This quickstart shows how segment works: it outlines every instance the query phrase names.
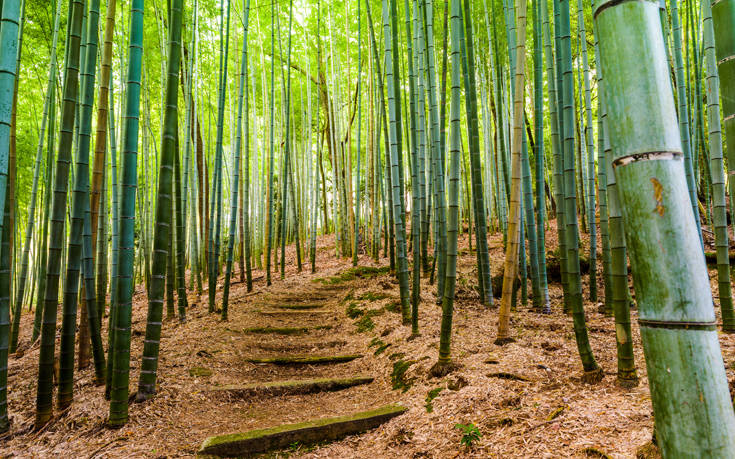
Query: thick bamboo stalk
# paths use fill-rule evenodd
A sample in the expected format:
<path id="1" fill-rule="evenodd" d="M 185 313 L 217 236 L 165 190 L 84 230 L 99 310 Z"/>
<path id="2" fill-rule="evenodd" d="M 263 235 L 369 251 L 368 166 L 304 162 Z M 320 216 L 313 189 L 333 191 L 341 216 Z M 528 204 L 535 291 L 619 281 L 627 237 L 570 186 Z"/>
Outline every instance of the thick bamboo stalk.
<path id="1" fill-rule="evenodd" d="M 128 415 L 130 351 L 133 281 L 135 208 L 137 183 L 137 155 L 143 45 L 143 0 L 132 0 L 131 7 L 129 53 L 127 68 L 127 74 L 125 120 L 122 137 L 122 166 L 120 186 L 118 277 L 115 302 L 116 311 L 113 329 L 114 357 L 111 362 L 110 405 L 110 413 L 108 423 L 112 426 L 121 426 L 127 423 Z"/>
<path id="2" fill-rule="evenodd" d="M 431 368 L 431 373 L 436 376 L 443 376 L 452 370 L 453 366 L 451 359 L 451 339 L 453 312 L 453 305 L 455 294 L 457 254 L 457 243 L 460 229 L 459 210 L 460 206 L 459 195 L 460 191 L 461 147 L 460 114 L 461 81 L 460 77 L 461 61 L 460 40 L 462 25 L 460 0 L 452 0 L 451 4 L 452 62 L 452 72 L 450 120 L 450 159 L 448 195 L 447 248 L 447 269 L 444 293 L 442 304 L 442 318 L 440 332 L 439 357 L 437 363 Z"/>
<path id="3" fill-rule="evenodd" d="M 647 2 L 617 4 L 609 0 L 599 3 L 595 12 L 600 48 L 601 68 L 605 76 L 604 91 L 613 156 L 612 161 L 622 207 L 639 313 L 639 322 L 647 365 L 656 425 L 656 436 L 664 457 L 700 456 L 704 450 L 709 457 L 732 457 L 735 453 L 735 417 L 731 405 L 723 361 L 720 352 L 708 275 L 688 192 L 682 148 L 657 3 Z"/>
<path id="4" fill-rule="evenodd" d="M 79 69 L 83 6 L 80 0 L 76 0 L 71 3 L 69 15 L 69 25 L 67 29 L 67 39 L 62 112 L 61 134 L 58 148 L 51 220 L 49 251 L 44 309 L 41 329 L 35 427 L 40 429 L 51 419 L 52 413 L 54 359 L 56 336 L 56 328 L 59 291 L 59 282 L 64 238 L 70 163 L 74 127 L 77 111 L 76 105 L 79 85 Z M 3 14 L 8 7 L 12 2 L 4 2 Z M 5 188 L 0 175 L 0 190 Z M 1 36 L 5 27 L 4 21 L 0 31 Z"/>

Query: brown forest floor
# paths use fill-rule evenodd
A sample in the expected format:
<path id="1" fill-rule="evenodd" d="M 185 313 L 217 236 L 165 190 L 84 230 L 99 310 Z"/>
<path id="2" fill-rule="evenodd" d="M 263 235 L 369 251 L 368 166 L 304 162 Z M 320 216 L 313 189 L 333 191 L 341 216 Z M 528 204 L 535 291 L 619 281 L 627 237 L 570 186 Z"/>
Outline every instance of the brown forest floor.
<path id="1" fill-rule="evenodd" d="M 635 457 L 638 449 L 650 442 L 653 424 L 651 405 L 635 310 L 633 316 L 636 358 L 642 383 L 634 389 L 617 387 L 614 321 L 598 312 L 598 305 L 588 302 L 587 277 L 584 288 L 591 344 L 606 376 L 598 385 L 584 385 L 570 317 L 561 313 L 561 290 L 558 284 L 549 285 L 553 315 L 539 315 L 522 306 L 513 314 L 512 329 L 517 342 L 501 347 L 494 345 L 498 308 L 484 309 L 475 290 L 475 254 L 467 251 L 467 236 L 461 240 L 452 352 L 461 369 L 440 380 L 427 375 L 437 356 L 441 308 L 435 305 L 435 288 L 424 278 L 420 314 L 421 337 L 409 341 L 410 329 L 400 326 L 400 315 L 384 309 L 398 297 L 398 283 L 388 274 L 326 286 L 314 280 L 336 275 L 351 267 L 350 261 L 334 258 L 334 237 L 319 238 L 318 274 L 296 273 L 293 247 L 289 249 L 286 280 L 275 276 L 273 285 L 266 288 L 263 273 L 256 270 L 254 293 L 247 294 L 243 283 L 233 284 L 229 322 L 207 313 L 207 292 L 200 298 L 190 292 L 188 322 L 166 321 L 163 331 L 157 397 L 144 404 L 131 404 L 129 424 L 120 430 L 107 429 L 104 423 L 108 410 L 103 388 L 93 386 L 91 367 L 76 374 L 74 406 L 39 432 L 31 432 L 35 401 L 38 346 L 10 358 L 9 405 L 13 426 L 10 436 L 0 440 L 0 454 L 4 457 L 192 457 L 205 437 L 323 417 L 340 416 L 400 401 L 410 411 L 373 431 L 316 448 L 297 448 L 270 457 L 348 458 L 405 457 L 412 458 L 489 457 Z M 260 396 L 243 400 L 211 395 L 210 387 L 259 381 L 357 375 L 375 376 L 374 383 L 337 392 L 289 396 Z M 322 355 L 360 353 L 365 357 L 346 364 L 293 369 L 243 362 L 246 356 L 271 356 L 284 353 Z M 280 303 L 316 296 L 325 296 L 327 315 L 292 318 L 265 317 L 258 312 Z M 139 286 L 134 299 L 131 392 L 137 387 L 147 305 L 143 288 Z M 360 308 L 378 311 L 372 316 L 375 328 L 361 333 L 345 313 L 348 293 L 357 298 L 368 292 L 387 294 L 385 299 L 357 301 Z M 242 332 L 246 327 L 331 325 L 331 329 L 315 331 L 303 336 L 250 335 Z M 483 435 L 470 450 L 461 445 L 456 423 L 474 423 Z M 735 336 L 720 335 L 729 378 L 734 380 Z M 502 236 L 490 236 L 492 274 L 502 273 Z M 398 361 L 411 361 L 403 379 L 411 386 L 405 391 L 393 389 L 391 376 Z M 29 343 L 31 314 L 24 315 L 20 342 Z M 431 414 L 425 408 L 428 391 L 445 388 L 434 400 Z M 211 376 L 192 376 L 195 366 L 211 370 Z M 547 231 L 549 249 L 556 248 L 554 228 Z M 375 338 L 390 346 L 376 356 Z M 492 374 L 510 373 L 524 380 L 500 379 Z M 360 266 L 375 266 L 369 258 L 361 256 Z"/>

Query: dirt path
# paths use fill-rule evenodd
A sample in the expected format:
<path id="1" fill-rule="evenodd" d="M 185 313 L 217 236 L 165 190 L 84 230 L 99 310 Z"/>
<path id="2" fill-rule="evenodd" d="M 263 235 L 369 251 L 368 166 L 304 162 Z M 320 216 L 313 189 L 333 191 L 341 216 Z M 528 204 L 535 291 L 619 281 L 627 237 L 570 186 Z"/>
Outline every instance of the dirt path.
<path id="1" fill-rule="evenodd" d="M 369 336 L 357 332 L 352 320 L 345 313 L 344 298 L 350 294 L 355 280 L 329 282 L 331 276 L 339 276 L 346 266 L 327 262 L 318 275 L 290 272 L 285 280 L 276 279 L 273 286 L 267 287 L 257 272 L 254 293 L 246 293 L 244 284 L 236 283 L 232 289 L 229 321 L 223 323 L 218 316 L 206 312 L 206 290 L 201 298 L 190 297 L 191 306 L 186 324 L 168 320 L 163 330 L 157 395 L 147 403 L 130 405 L 130 424 L 119 430 L 109 430 L 104 425 L 107 409 L 103 388 L 92 385 L 91 369 L 78 372 L 74 404 L 70 412 L 56 419 L 42 432 L 31 432 L 35 395 L 35 377 L 38 354 L 37 348 L 28 349 L 19 357 L 11 358 L 9 399 L 13 426 L 12 434 L 0 447 L 0 453 L 24 456 L 132 456 L 161 457 L 194 455 L 206 437 L 328 417 L 344 416 L 381 407 L 399 400 L 401 395 L 390 388 L 389 375 L 375 373 L 372 351 L 368 353 Z M 359 378 L 370 379 L 357 384 L 318 390 L 313 389 L 281 395 L 267 390 L 244 394 L 225 389 L 256 383 L 306 381 Z M 131 393 L 136 389 L 139 361 L 145 327 L 145 296 L 138 290 L 134 306 L 131 372 Z M 263 363 L 256 361 L 278 357 L 304 357 L 306 362 L 294 365 Z M 30 330 L 30 317 L 25 316 L 23 331 Z M 311 362 L 320 359 L 343 360 L 335 362 Z"/>
<path id="2" fill-rule="evenodd" d="M 409 340 L 410 329 L 400 326 L 397 281 L 384 270 L 357 277 L 351 276 L 349 260 L 334 259 L 333 238 L 319 238 L 318 274 L 297 273 L 290 261 L 285 281 L 275 275 L 273 285 L 266 288 L 262 272 L 255 271 L 255 291 L 247 294 L 244 284 L 233 284 L 229 322 L 206 312 L 206 290 L 200 298 L 190 293 L 186 324 L 168 320 L 163 327 L 158 394 L 147 403 L 131 405 L 129 424 L 119 430 L 105 428 L 108 407 L 102 389 L 93 385 L 91 368 L 76 373 L 74 406 L 40 432 L 31 432 L 35 401 L 38 349 L 32 348 L 10 359 L 9 406 L 13 424 L 11 436 L 0 441 L 0 454 L 21 457 L 193 457 L 207 437 L 357 413 L 400 402 L 409 411 L 369 432 L 315 447 L 298 446 L 270 457 L 295 456 L 313 458 L 599 457 L 598 451 L 614 458 L 633 458 L 640 447 L 650 442 L 653 423 L 646 372 L 638 329 L 634 326 L 635 355 L 642 384 L 629 390 L 615 384 L 616 367 L 614 321 L 598 312 L 598 304 L 585 302 L 592 347 L 607 376 L 594 387 L 580 382 L 581 370 L 570 318 L 561 313 L 561 291 L 557 283 L 550 286 L 553 315 L 538 315 L 520 304 L 511 321 L 515 343 L 500 348 L 493 344 L 498 310 L 481 308 L 474 288 L 476 255 L 468 251 L 465 238 L 460 245 L 452 353 L 461 368 L 444 379 L 429 378 L 428 371 L 437 358 L 441 309 L 435 305 L 434 287 L 423 278 L 419 338 Z M 332 391 L 286 394 L 266 391 L 232 392 L 222 388 L 267 382 L 357 377 L 373 378 L 372 382 Z M 134 302 L 131 391 L 136 390 L 147 307 L 144 292 L 139 288 Z M 247 361 L 282 356 L 363 356 L 346 362 L 322 365 L 279 365 Z M 735 379 L 735 336 L 720 334 L 729 380 Z M 502 241 L 499 235 L 490 237 L 492 272 L 498 276 L 502 268 Z M 461 445 L 462 435 L 456 424 L 475 425 L 482 435 L 469 449 Z M 29 342 L 30 315 L 23 316 L 21 342 Z M 362 256 L 359 266 L 378 268 L 387 262 L 377 265 Z M 554 250 L 552 231 L 548 250 Z M 287 250 L 288 260 L 294 259 L 294 253 Z"/>

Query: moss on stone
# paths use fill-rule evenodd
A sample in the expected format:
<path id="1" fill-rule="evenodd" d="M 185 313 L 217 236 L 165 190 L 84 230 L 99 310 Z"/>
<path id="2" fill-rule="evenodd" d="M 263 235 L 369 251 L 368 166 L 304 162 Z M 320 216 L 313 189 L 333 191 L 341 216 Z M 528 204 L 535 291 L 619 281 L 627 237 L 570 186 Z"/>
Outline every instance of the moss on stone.
<path id="1" fill-rule="evenodd" d="M 189 369 L 189 375 L 193 377 L 208 377 L 212 376 L 213 372 L 212 370 L 207 368 L 201 367 L 193 367 Z"/>
<path id="2" fill-rule="evenodd" d="M 377 409 L 346 416 L 313 420 L 295 424 L 287 424 L 265 429 L 261 429 L 240 433 L 211 437 L 203 442 L 198 453 L 203 455 L 236 456 L 242 456 L 285 448 L 297 442 L 301 444 L 308 444 L 339 439 L 349 435 L 360 433 L 376 427 L 385 422 L 406 412 L 407 408 L 397 405 L 388 405 Z"/>
<path id="3" fill-rule="evenodd" d="M 352 281 L 358 279 L 358 278 L 365 279 L 373 278 L 389 272 L 390 267 L 379 267 L 357 266 L 346 270 L 333 277 L 321 278 L 314 279 L 315 282 L 319 282 L 328 285 L 334 285 Z"/>
<path id="4" fill-rule="evenodd" d="M 364 301 L 371 301 L 369 302 L 378 301 L 387 298 L 389 298 L 389 295 L 384 293 L 376 292 L 369 292 L 371 291 L 361 294 L 363 295 L 358 296 L 358 299 Z"/>

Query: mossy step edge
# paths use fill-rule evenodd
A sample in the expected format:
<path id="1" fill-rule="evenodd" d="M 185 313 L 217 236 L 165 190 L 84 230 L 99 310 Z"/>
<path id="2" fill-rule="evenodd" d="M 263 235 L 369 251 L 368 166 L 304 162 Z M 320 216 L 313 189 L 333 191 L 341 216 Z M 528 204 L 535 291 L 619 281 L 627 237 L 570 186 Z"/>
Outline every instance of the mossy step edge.
<path id="1" fill-rule="evenodd" d="M 313 310 L 323 308 L 325 304 L 312 304 L 308 303 L 304 304 L 292 303 L 286 303 L 273 306 L 277 309 L 280 309 L 288 311 L 296 311 Z"/>
<path id="2" fill-rule="evenodd" d="M 243 329 L 243 333 L 254 334 L 267 334 L 290 335 L 304 334 L 311 331 L 324 330 L 328 330 L 334 327 L 330 325 L 320 325 L 322 326 L 308 327 L 256 327 Z"/>
<path id="3" fill-rule="evenodd" d="M 316 315 L 322 315 L 332 313 L 333 311 L 326 310 L 322 309 L 281 309 L 279 310 L 273 310 L 257 311 L 259 314 L 268 316 L 285 315 L 301 316 Z"/>
<path id="4" fill-rule="evenodd" d="M 216 387 L 211 388 L 211 391 L 218 394 L 225 394 L 237 397 L 245 397 L 260 394 L 276 395 L 303 394 L 337 391 L 361 385 L 369 384 L 375 381 L 373 377 L 358 376 L 350 378 L 325 378 L 306 380 L 298 380 L 278 381 L 266 383 L 256 383 L 244 385 L 239 385 Z"/>
<path id="5" fill-rule="evenodd" d="M 312 444 L 327 441 L 333 441 L 351 435 L 361 433 L 374 428 L 406 412 L 408 408 L 398 405 L 387 405 L 377 409 L 346 416 L 313 420 L 295 424 L 289 424 L 244 432 L 207 438 L 202 444 L 198 453 L 202 455 L 211 455 L 228 457 L 250 455 L 285 448 L 297 442 L 301 444 Z"/>
<path id="6" fill-rule="evenodd" d="M 245 361 L 249 363 L 262 364 L 289 365 L 316 364 L 345 363 L 363 357 L 361 354 L 353 354 L 351 355 L 323 356 L 290 356 L 286 357 L 246 358 Z"/>

